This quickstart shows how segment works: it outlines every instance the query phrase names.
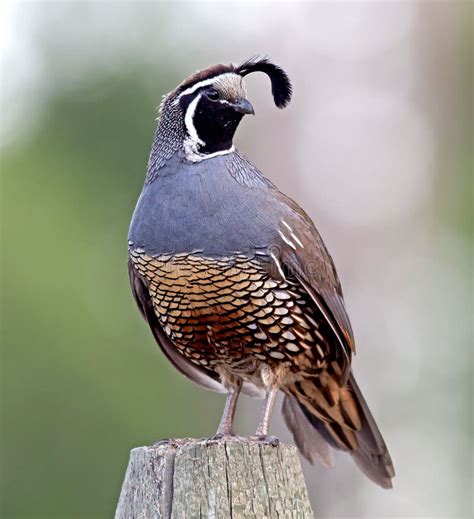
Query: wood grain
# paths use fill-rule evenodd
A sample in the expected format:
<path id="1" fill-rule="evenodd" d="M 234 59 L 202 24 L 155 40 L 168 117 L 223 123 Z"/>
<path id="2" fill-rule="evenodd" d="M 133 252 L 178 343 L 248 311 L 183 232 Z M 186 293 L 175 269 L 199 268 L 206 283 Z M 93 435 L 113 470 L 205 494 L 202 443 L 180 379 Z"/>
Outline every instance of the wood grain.
<path id="1" fill-rule="evenodd" d="M 152 446 L 135 448 L 131 453 L 115 516 L 116 519 L 196 519 L 205 517 L 214 519 L 275 518 L 308 519 L 314 517 L 310 504 L 296 448 L 289 445 L 268 443 L 249 438 L 213 441 L 188 439 L 164 441 Z"/>

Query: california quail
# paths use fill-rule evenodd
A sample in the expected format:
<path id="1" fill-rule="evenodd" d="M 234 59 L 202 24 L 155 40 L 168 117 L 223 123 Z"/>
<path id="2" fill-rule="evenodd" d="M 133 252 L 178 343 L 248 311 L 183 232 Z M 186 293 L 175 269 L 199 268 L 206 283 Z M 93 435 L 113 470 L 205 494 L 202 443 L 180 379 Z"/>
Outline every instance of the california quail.
<path id="1" fill-rule="evenodd" d="M 133 294 L 161 349 L 178 370 L 203 387 L 229 393 L 218 435 L 230 435 L 239 392 L 266 393 L 264 409 L 256 435 L 266 436 L 277 390 L 284 391 L 283 415 L 302 454 L 313 463 L 317 458 L 327 465 L 331 462 L 329 446 L 349 452 L 363 472 L 382 487 L 389 488 L 394 472 L 389 453 L 351 372 L 351 355 L 354 350 L 354 337 L 345 307 L 340 283 L 332 260 L 311 219 L 295 202 L 283 194 L 246 158 L 235 149 L 231 141 L 243 115 L 255 113 L 247 97 L 242 77 L 257 71 L 268 74 L 276 107 L 284 108 L 290 100 L 292 89 L 287 73 L 266 58 L 253 58 L 240 65 L 216 65 L 193 74 L 165 97 L 160 108 L 161 117 L 154 138 L 144 186 L 135 210 L 129 232 L 129 272 Z"/>

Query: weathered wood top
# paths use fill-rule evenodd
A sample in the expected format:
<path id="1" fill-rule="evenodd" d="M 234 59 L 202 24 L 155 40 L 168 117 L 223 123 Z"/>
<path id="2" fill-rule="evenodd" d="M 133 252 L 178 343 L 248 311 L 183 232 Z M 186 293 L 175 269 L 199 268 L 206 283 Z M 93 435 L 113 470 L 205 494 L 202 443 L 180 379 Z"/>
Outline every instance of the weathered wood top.
<path id="1" fill-rule="evenodd" d="M 221 440 L 197 440 L 193 439 L 167 440 L 148 447 L 141 447 L 131 450 L 130 459 L 115 515 L 115 519 L 159 519 L 230 518 L 234 519 L 255 518 L 283 518 L 308 519 L 314 517 L 310 504 L 297 452 L 294 446 L 259 441 L 250 437 Z"/>

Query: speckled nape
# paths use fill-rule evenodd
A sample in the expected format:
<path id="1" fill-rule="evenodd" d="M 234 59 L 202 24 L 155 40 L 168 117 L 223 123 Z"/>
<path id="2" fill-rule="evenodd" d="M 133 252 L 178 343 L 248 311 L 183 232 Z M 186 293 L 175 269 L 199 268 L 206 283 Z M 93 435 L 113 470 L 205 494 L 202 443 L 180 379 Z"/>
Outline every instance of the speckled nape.
<path id="1" fill-rule="evenodd" d="M 236 151 L 232 154 L 228 163 L 229 172 L 234 179 L 240 184 L 249 187 L 260 187 L 275 188 L 274 184 L 268 179 L 243 155 Z"/>

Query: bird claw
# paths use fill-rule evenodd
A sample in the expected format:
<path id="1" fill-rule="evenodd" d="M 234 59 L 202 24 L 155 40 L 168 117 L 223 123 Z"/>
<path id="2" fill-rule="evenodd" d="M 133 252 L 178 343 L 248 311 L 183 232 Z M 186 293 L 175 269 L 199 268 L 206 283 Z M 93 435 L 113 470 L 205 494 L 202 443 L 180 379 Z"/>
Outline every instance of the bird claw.
<path id="1" fill-rule="evenodd" d="M 151 446 L 155 447 L 166 446 L 178 447 L 186 444 L 193 440 L 189 438 L 183 438 L 179 439 L 175 438 L 167 438 L 165 439 L 158 440 Z"/>
<path id="2" fill-rule="evenodd" d="M 206 439 L 206 443 L 215 443 L 219 442 L 224 441 L 243 443 L 253 442 L 267 444 L 276 447 L 280 445 L 280 441 L 278 437 L 274 436 L 266 435 L 259 435 L 241 436 L 234 433 L 228 434 L 223 434 L 219 433 L 214 435 L 211 437 Z"/>
<path id="3" fill-rule="evenodd" d="M 230 440 L 234 440 L 239 437 L 234 433 L 232 432 L 229 433 L 217 433 L 209 438 L 207 438 L 208 443 L 209 442 L 216 442 Z"/>
<path id="4" fill-rule="evenodd" d="M 258 435 L 253 437 L 258 441 L 258 442 L 272 445 L 272 446 L 276 447 L 280 445 L 280 441 L 278 437 L 269 435 Z"/>
<path id="5" fill-rule="evenodd" d="M 158 447 L 162 445 L 167 445 L 173 442 L 173 439 L 169 439 L 167 438 L 165 439 L 157 440 L 157 441 L 153 443 L 153 447 Z"/>
<path id="6" fill-rule="evenodd" d="M 267 435 L 259 435 L 241 436 L 232 432 L 230 433 L 218 433 L 208 438 L 204 438 L 198 441 L 204 441 L 209 444 L 228 441 L 231 442 L 237 442 L 241 443 L 256 442 L 271 445 L 275 447 L 280 445 L 279 437 Z M 158 447 L 164 445 L 177 447 L 185 444 L 191 441 L 195 441 L 197 440 L 185 439 L 178 439 L 171 438 L 167 439 L 163 439 L 156 441 L 153 445 L 153 447 Z"/>

